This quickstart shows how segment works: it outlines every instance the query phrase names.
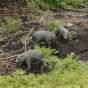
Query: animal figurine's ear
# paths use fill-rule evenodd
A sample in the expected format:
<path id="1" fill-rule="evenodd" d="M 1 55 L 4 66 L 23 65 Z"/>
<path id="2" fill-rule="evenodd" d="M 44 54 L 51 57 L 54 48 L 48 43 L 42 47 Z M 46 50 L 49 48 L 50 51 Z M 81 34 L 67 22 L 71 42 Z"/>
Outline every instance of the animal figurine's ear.
<path id="1" fill-rule="evenodd" d="M 19 54 L 18 54 L 17 57 L 21 55 Z"/>

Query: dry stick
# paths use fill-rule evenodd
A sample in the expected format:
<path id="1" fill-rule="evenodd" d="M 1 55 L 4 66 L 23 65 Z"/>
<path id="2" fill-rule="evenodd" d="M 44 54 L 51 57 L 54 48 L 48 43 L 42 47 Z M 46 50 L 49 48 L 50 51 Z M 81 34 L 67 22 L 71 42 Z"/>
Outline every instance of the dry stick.
<path id="1" fill-rule="evenodd" d="M 8 46 L 9 43 L 12 39 L 13 38 L 15 37 L 13 36 L 8 42 L 6 45 L 1 46 L 2 48 Z M 13 35 L 17 36 L 19 34 L 21 34 L 29 31 L 23 31 L 25 32 L 20 31 L 20 32 L 16 34 L 16 33 Z"/>
<path id="2" fill-rule="evenodd" d="M 20 27 L 21 27 L 26 30 L 27 29 L 29 28 L 25 28 L 22 24 L 23 24 L 21 21 L 21 19 L 17 19 L 19 20 Z M 28 23 L 29 23 L 29 22 L 28 21 Z M 30 21 L 30 23 L 31 23 L 31 22 Z"/>
<path id="3" fill-rule="evenodd" d="M 23 31 L 19 31 L 7 37 L 2 38 L 0 41 L 2 41 L 11 37 L 20 32 L 21 32 Z"/>
<path id="4" fill-rule="evenodd" d="M 6 66 L 3 70 L 2 73 L 3 74 L 5 75 L 7 72 L 5 72 L 7 68 L 8 69 L 10 68 Z"/>
<path id="5" fill-rule="evenodd" d="M 76 11 L 81 12 L 85 12 L 85 10 L 74 9 L 66 8 L 66 10 Z"/>
<path id="6" fill-rule="evenodd" d="M 21 34 L 19 33 L 16 34 L 10 39 L 6 45 L 8 46 L 10 42 L 13 38 L 19 34 Z M 20 33 L 24 33 L 25 32 L 23 32 Z"/>
<path id="7" fill-rule="evenodd" d="M 7 55 L 14 53 L 16 53 L 23 50 L 24 49 L 22 49 L 12 52 L 7 53 L 3 54 L 0 54 L 0 56 Z"/>
<path id="8" fill-rule="evenodd" d="M 26 51 L 26 44 L 28 36 L 29 36 L 34 29 L 33 27 L 26 37 L 25 42 L 25 53 Z"/>
<path id="9" fill-rule="evenodd" d="M 2 41 L 11 37 L 15 35 L 20 33 L 21 32 L 23 31 L 19 31 L 11 35 L 0 40 L 1 41 Z M 1 46 L 2 47 L 8 46 L 6 45 L 8 44 Z"/>
<path id="10" fill-rule="evenodd" d="M 3 47 L 8 46 L 11 40 L 16 36 L 23 33 L 27 32 L 29 31 L 23 31 L 25 32 L 22 31 L 16 34 L 17 33 L 15 33 L 12 38 L 8 41 L 6 45 L 2 46 Z"/>
<path id="11" fill-rule="evenodd" d="M 10 59 L 17 56 L 18 55 L 15 55 L 10 57 L 4 58 L 0 58 L 0 60 L 3 60 Z M 22 49 L 9 53 L 5 53 L 4 55 L 8 54 L 7 55 L 9 54 L 18 52 L 24 50 Z M 0 56 L 2 55 L 4 54 L 0 54 Z"/>
<path id="12" fill-rule="evenodd" d="M 3 54 L 0 54 L 0 56 L 5 55 L 7 55 L 19 52 L 23 50 L 24 49 L 19 49 L 21 50 L 18 50 L 11 52 Z"/>
<path id="13" fill-rule="evenodd" d="M 0 52 L 4 55 L 4 53 L 0 48 Z"/>
<path id="14" fill-rule="evenodd" d="M 20 26 L 24 29 L 27 30 L 25 29 L 29 29 L 24 27 L 23 27 L 22 23 Z"/>
<path id="15" fill-rule="evenodd" d="M 16 55 L 13 56 L 4 58 L 0 58 L 0 60 L 4 60 L 12 58 L 18 56 Z"/>
<path id="16" fill-rule="evenodd" d="M 16 70 L 13 66 L 9 66 L 13 69 L 12 70 L 16 71 Z"/>
<path id="17" fill-rule="evenodd" d="M 19 52 L 25 49 L 23 49 L 22 47 L 22 49 L 11 52 L 2 54 L 0 54 L 0 56 L 11 54 Z"/>

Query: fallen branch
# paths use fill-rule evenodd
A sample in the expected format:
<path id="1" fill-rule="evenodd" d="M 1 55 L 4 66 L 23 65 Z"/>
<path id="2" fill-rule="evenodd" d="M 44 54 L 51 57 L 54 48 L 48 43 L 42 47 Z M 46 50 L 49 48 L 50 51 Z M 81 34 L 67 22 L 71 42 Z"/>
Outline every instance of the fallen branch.
<path id="1" fill-rule="evenodd" d="M 19 52 L 23 50 L 24 50 L 24 48 L 19 50 L 9 53 L 11 52 L 3 54 L 0 54 L 0 57 L 3 56 L 4 56 L 15 53 Z M 4 58 L 0 58 L 0 61 L 3 60 L 10 59 L 16 57 L 18 55 L 13 55 L 15 56 L 12 56 Z"/>
<path id="2" fill-rule="evenodd" d="M 87 11 L 77 9 L 73 9 L 67 8 L 64 10 L 68 10 L 80 12 L 85 12 Z"/>
<path id="3" fill-rule="evenodd" d="M 11 52 L 7 53 L 1 54 L 0 55 L 1 56 L 7 55 L 19 52 L 25 49 L 23 47 L 22 49 Z"/>
<path id="4" fill-rule="evenodd" d="M 25 28 L 22 24 L 20 25 L 23 29 L 27 30 L 29 28 Z"/>
<path id="5" fill-rule="evenodd" d="M 7 37 L 2 38 L 0 41 L 0 42 L 5 40 L 6 39 L 10 38 L 11 37 L 20 32 L 21 32 L 23 31 L 19 31 Z"/>
<path id="6" fill-rule="evenodd" d="M 7 55 L 19 52 L 25 49 L 21 49 L 13 52 L 12 52 L 1 54 L 0 55 L 0 56 Z"/>
<path id="7" fill-rule="evenodd" d="M 8 46 L 11 40 L 16 36 L 25 32 L 22 31 L 21 33 L 18 33 L 13 36 L 8 42 L 6 45 Z"/>
<path id="8" fill-rule="evenodd" d="M 4 55 L 4 53 L 0 48 L 0 52 Z"/>
<path id="9" fill-rule="evenodd" d="M 26 37 L 25 42 L 25 53 L 27 49 L 26 50 L 26 45 L 27 39 L 31 33 L 34 29 L 33 27 Z"/>
<path id="10" fill-rule="evenodd" d="M 23 31 L 25 32 L 22 31 L 16 34 L 17 33 L 15 33 L 12 38 L 8 41 L 6 45 L 1 46 L 2 48 L 8 46 L 11 40 L 18 35 L 26 32 L 30 32 L 28 31 Z"/>
<path id="11" fill-rule="evenodd" d="M 0 62 L 2 60 L 11 59 L 17 56 L 18 55 L 13 55 L 15 56 L 12 56 L 4 58 L 0 58 Z"/>

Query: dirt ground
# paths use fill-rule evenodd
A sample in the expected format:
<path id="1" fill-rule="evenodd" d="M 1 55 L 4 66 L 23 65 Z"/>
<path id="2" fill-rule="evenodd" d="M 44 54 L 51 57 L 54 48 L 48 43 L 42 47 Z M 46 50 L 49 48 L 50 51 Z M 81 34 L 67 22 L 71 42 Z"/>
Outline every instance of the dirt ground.
<path id="1" fill-rule="evenodd" d="M 88 60 L 88 7 L 82 8 L 81 7 L 78 9 L 70 10 L 62 11 L 64 10 L 55 11 L 51 11 L 39 10 L 38 13 L 34 14 L 30 14 L 24 2 L 23 3 L 17 2 L 11 2 L 13 3 L 2 4 L 0 8 L 0 19 L 4 19 L 2 18 L 6 16 L 10 16 L 12 17 L 16 20 L 18 21 L 18 25 L 19 29 L 18 32 L 9 34 L 7 35 L 5 34 L 4 38 L 0 40 L 0 71 L 0 75 L 12 75 L 13 72 L 20 68 L 13 62 L 15 61 L 7 58 L 10 57 L 13 57 L 19 53 L 20 53 L 24 52 L 23 45 L 20 43 L 12 44 L 13 42 L 17 42 L 24 34 L 26 35 L 30 32 L 33 27 L 36 32 L 40 26 L 39 21 L 40 20 L 46 20 L 48 15 L 49 16 L 50 16 L 58 20 L 59 20 L 64 23 L 65 27 L 71 32 L 73 31 L 77 33 L 77 35 L 75 39 L 69 40 L 67 43 L 59 42 L 60 43 L 56 46 L 52 46 L 57 50 L 60 52 L 56 55 L 61 58 L 67 57 L 66 56 L 67 54 L 73 52 L 77 55 L 80 56 L 79 60 Z M 38 63 L 34 63 L 33 65 L 32 63 L 32 67 L 30 72 L 37 73 L 41 73 L 40 69 L 40 65 L 39 67 Z M 27 49 L 33 49 L 32 44 L 30 41 L 28 45 L 27 44 Z M 48 71 L 48 67 L 46 67 L 43 69 L 45 73 L 46 72 Z M 23 68 L 25 71 L 25 68 L 24 67 L 20 67 Z M 8 59 L 4 60 L 4 58 L 6 58 Z M 33 33 L 32 31 L 31 35 Z M 35 68 L 36 67 L 38 68 Z"/>

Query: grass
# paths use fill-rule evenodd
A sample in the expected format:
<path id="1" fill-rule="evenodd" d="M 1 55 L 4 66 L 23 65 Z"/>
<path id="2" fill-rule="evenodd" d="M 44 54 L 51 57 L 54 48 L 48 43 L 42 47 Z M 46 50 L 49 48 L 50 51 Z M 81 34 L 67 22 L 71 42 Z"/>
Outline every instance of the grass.
<path id="1" fill-rule="evenodd" d="M 61 9 L 65 9 L 63 10 L 70 8 L 70 9 L 77 8 L 81 6 L 88 5 L 88 1 L 86 0 L 29 0 L 31 1 L 27 0 L 26 0 L 27 6 L 30 12 L 32 13 L 36 13 L 37 12 L 39 8 L 46 9 L 54 9 L 52 10 Z"/>
<path id="2" fill-rule="evenodd" d="M 63 25 L 63 23 L 58 20 L 56 20 L 52 17 L 48 17 L 48 18 L 49 19 L 40 21 L 41 26 L 40 29 L 41 30 L 45 30 L 55 32 L 56 28 L 61 25 Z"/>
<path id="3" fill-rule="evenodd" d="M 0 80 L 3 80 L 1 81 L 0 82 L 0 88 L 29 88 L 27 87 L 34 88 L 87 88 L 88 86 L 88 63 L 86 63 L 77 59 L 80 57 L 76 57 L 75 54 L 73 53 L 68 54 L 66 58 L 62 59 L 59 58 L 53 55 L 49 55 L 51 54 L 53 50 L 52 50 L 48 48 L 47 50 L 44 47 L 40 48 L 38 47 L 40 46 L 36 46 L 35 49 L 42 50 L 42 53 L 43 51 L 45 56 L 46 55 L 44 58 L 44 60 L 50 63 L 55 62 L 54 69 L 51 71 L 47 73 L 39 75 L 40 74 L 35 75 L 32 73 L 28 75 L 24 75 L 25 72 L 21 70 L 16 72 L 15 71 L 13 77 L 9 76 L 3 77 L 5 76 L 0 76 Z M 48 50 L 49 51 L 48 56 L 47 54 Z M 46 51 L 45 53 L 45 49 Z M 75 58 L 73 57 L 75 56 Z"/>
<path id="4" fill-rule="evenodd" d="M 24 71 L 20 69 L 20 70 L 13 73 L 13 77 L 9 76 L 0 76 L 0 88 L 33 88 L 88 88 L 88 63 L 83 61 L 78 60 L 79 57 L 77 56 L 73 53 L 68 54 L 66 58 L 62 59 L 57 57 L 53 55 L 50 55 L 55 51 L 49 48 L 45 49 L 44 47 L 40 48 L 39 46 L 35 46 L 35 49 L 42 51 L 44 54 L 44 60 L 50 64 L 50 68 L 51 68 L 53 63 L 54 63 L 54 68 L 49 72 L 44 74 L 38 75 L 40 74 L 34 75 L 36 74 L 31 73 L 28 75 L 24 75 L 25 73 L 25 71 Z M 29 12 L 34 14 L 35 13 L 38 11 L 39 7 L 41 7 L 45 9 L 59 9 L 72 8 L 76 7 L 76 8 L 80 6 L 84 3 L 85 0 L 52 0 L 47 0 L 45 3 L 45 0 L 29 0 L 31 1 L 26 0 L 27 2 L 27 6 L 29 10 Z M 1 29 L 0 31 L 4 33 L 6 32 L 8 33 L 16 31 L 17 29 L 15 25 L 16 20 L 15 22 L 12 18 L 8 17 L 5 18 L 6 22 L 7 23 L 1 23 Z M 54 31 L 56 27 L 60 25 L 59 21 L 51 18 L 50 17 L 48 21 L 44 21 L 42 22 L 42 26 L 45 28 L 41 30 L 45 30 L 44 29 L 51 31 Z M 22 43 L 23 44 L 24 44 L 25 36 L 23 36 L 20 40 Z M 74 35 L 76 34 L 72 34 L 75 36 L 71 36 L 71 39 L 76 36 Z M 87 0 L 85 3 L 87 2 L 88 2 Z M 1 34 L 0 35 L 2 38 Z"/>
<path id="5" fill-rule="evenodd" d="M 12 18 L 9 16 L 5 17 L 4 18 L 5 22 L 1 22 L 1 31 L 5 32 L 9 32 L 7 33 L 12 32 L 13 32 L 17 30 L 16 21 Z"/>
<path id="6" fill-rule="evenodd" d="M 14 19 L 9 16 L 6 17 L 5 16 L 3 20 L 5 21 L 0 20 L 0 24 L 1 26 L 0 30 L 1 34 L 0 33 L 0 38 L 2 38 L 4 34 L 8 35 L 10 33 L 16 32 L 18 29 L 17 23 Z"/>
<path id="7" fill-rule="evenodd" d="M 38 10 L 39 6 L 38 8 L 39 2 L 39 0 L 29 0 L 31 1 L 27 0 L 26 0 L 27 6 L 30 13 L 35 14 Z"/>

